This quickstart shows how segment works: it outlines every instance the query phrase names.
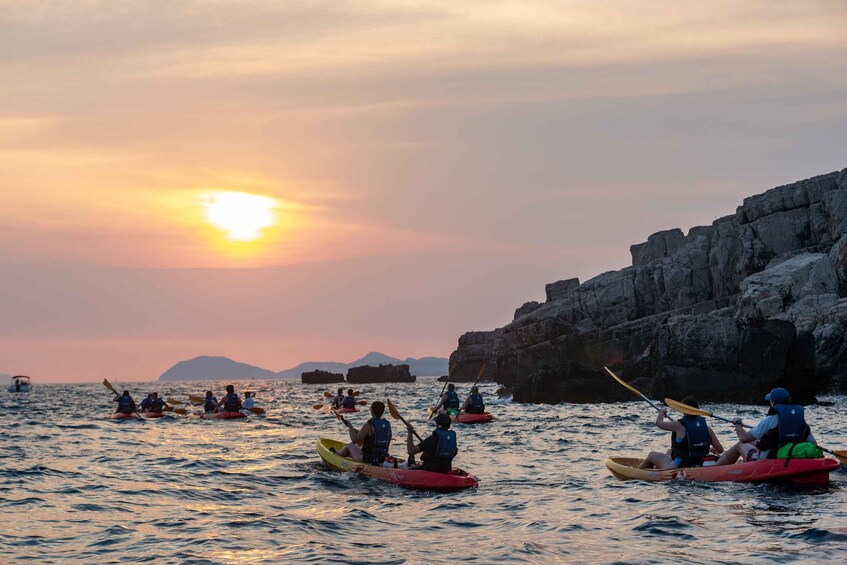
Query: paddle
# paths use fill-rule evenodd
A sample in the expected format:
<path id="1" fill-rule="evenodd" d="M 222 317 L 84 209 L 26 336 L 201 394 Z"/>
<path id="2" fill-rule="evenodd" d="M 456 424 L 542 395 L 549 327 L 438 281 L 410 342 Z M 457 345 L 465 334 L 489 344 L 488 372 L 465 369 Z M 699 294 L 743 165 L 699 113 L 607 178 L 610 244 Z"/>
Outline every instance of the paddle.
<path id="1" fill-rule="evenodd" d="M 455 365 L 451 366 L 448 366 L 448 374 L 441 391 L 438 396 L 436 402 L 436 406 L 439 399 L 442 397 L 451 377 L 453 369 Z M 428 411 L 429 416 L 428 420 L 431 420 L 435 412 L 435 408 L 429 408 Z"/>
<path id="2" fill-rule="evenodd" d="M 261 415 L 265 414 L 265 409 L 264 409 L 260 407 L 255 407 L 255 406 L 248 409 L 250 412 L 256 415 Z"/>
<path id="3" fill-rule="evenodd" d="M 401 416 L 399 412 L 391 401 L 387 398 L 387 403 L 390 413 L 393 418 L 401 421 L 404 425 L 409 426 L 405 419 Z M 419 441 L 424 441 L 413 428 L 412 429 L 412 433 L 417 437 Z"/>
<path id="4" fill-rule="evenodd" d="M 201 405 L 205 403 L 205 397 L 190 395 L 189 394 L 189 399 L 192 405 Z"/>
<path id="5" fill-rule="evenodd" d="M 628 383 L 624 381 L 613 372 L 609 368 L 604 366 L 604 369 L 620 384 L 640 397 L 658 411 L 663 411 L 660 407 L 651 400 L 644 395 L 637 389 Z M 669 421 L 673 418 L 668 417 Z"/>
<path id="6" fill-rule="evenodd" d="M 166 399 L 166 404 L 170 405 L 175 406 L 183 404 L 183 402 L 173 398 L 170 398 Z"/>
<path id="7" fill-rule="evenodd" d="M 666 398 L 665 403 L 672 408 L 685 414 L 695 416 L 704 416 L 713 418 L 730 423 L 734 423 L 733 420 L 681 403 L 672 399 Z M 837 458 L 841 464 L 847 465 L 847 450 L 835 451 L 818 445 L 824 451 L 831 454 Z M 749 428 L 753 427 L 742 423 L 742 427 Z"/>
<path id="8" fill-rule="evenodd" d="M 327 406 L 326 404 L 322 403 L 318 404 L 316 404 L 312 405 L 313 409 L 318 410 L 319 410 Z"/>

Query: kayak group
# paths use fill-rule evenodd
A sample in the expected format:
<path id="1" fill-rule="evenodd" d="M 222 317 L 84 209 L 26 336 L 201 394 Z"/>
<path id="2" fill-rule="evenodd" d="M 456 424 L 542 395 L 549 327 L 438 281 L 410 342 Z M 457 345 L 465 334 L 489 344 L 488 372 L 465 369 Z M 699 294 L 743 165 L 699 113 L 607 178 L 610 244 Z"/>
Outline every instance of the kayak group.
<path id="1" fill-rule="evenodd" d="M 243 402 L 236 392 L 233 385 L 227 385 L 225 393 L 219 402 L 212 391 L 207 391 L 204 397 L 189 396 L 191 404 L 204 406 L 201 417 L 219 417 L 224 416 L 233 417 L 237 414 L 244 418 L 244 411 L 250 411 L 257 414 L 263 414 L 264 410 L 255 406 L 254 393 L 244 392 Z M 188 414 L 185 409 L 175 409 L 173 405 L 182 403 L 171 399 L 166 401 L 158 396 L 158 392 L 149 392 L 146 398 L 137 404 L 128 390 L 124 390 L 122 394 L 118 394 L 105 379 L 103 384 L 115 393 L 114 401 L 118 405 L 112 416 L 114 418 L 129 417 L 142 412 L 144 417 L 156 417 L 161 416 L 166 412 L 173 411 L 180 414 Z"/>

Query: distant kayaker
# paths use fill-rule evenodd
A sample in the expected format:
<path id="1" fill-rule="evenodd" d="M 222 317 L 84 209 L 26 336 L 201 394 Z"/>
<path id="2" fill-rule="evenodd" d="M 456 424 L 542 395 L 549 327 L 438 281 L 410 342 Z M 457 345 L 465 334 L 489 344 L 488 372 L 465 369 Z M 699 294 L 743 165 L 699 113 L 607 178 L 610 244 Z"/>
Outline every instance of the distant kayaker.
<path id="1" fill-rule="evenodd" d="M 343 407 L 341 406 L 345 395 L 344 396 L 343 388 L 339 388 L 336 396 L 332 398 L 331 404 L 333 408 L 337 409 Z"/>
<path id="2" fill-rule="evenodd" d="M 702 416 L 693 416 L 685 415 L 677 421 L 667 420 L 667 410 L 662 409 L 657 416 L 655 424 L 660 429 L 672 432 L 670 453 L 652 452 L 640 463 L 639 468 L 648 468 L 667 469 L 697 467 L 702 466 L 704 458 L 709 454 L 711 446 L 718 454 L 723 453 L 723 448 L 713 431 Z M 682 403 L 698 408 L 700 407 L 695 398 L 690 396 L 683 399 Z"/>
<path id="3" fill-rule="evenodd" d="M 218 404 L 217 398 L 213 395 L 212 391 L 207 391 L 205 395 L 204 406 L 204 412 L 209 413 L 215 411 Z"/>
<path id="4" fill-rule="evenodd" d="M 375 465 L 382 465 L 389 451 L 392 434 L 390 422 L 384 418 L 385 404 L 380 401 L 374 401 L 371 405 L 370 411 L 372 417 L 358 430 L 346 420 L 343 420 L 349 430 L 351 442 L 339 451 L 338 455 L 345 457 L 350 457 L 355 461 L 364 462 Z"/>
<path id="5" fill-rule="evenodd" d="M 449 429 L 452 421 L 449 415 L 442 413 L 435 417 L 436 428 L 431 435 L 415 446 L 413 442 L 413 427 L 407 423 L 407 453 L 412 457 L 420 452 L 422 463 L 415 467 L 409 467 L 414 469 L 445 473 L 449 473 L 452 469 L 452 461 L 458 452 L 456 432 Z"/>
<path id="6" fill-rule="evenodd" d="M 459 396 L 455 391 L 455 385 L 451 383 L 447 386 L 447 390 L 441 397 L 435 409 L 436 412 L 443 412 L 452 411 L 457 414 L 459 410 L 461 403 Z"/>
<path id="7" fill-rule="evenodd" d="M 244 392 L 245 398 L 242 404 L 242 410 L 248 410 L 254 407 L 255 401 L 253 397 L 251 392 Z"/>
<path id="8" fill-rule="evenodd" d="M 137 407 L 135 402 L 132 398 L 128 390 L 124 390 L 122 395 L 114 397 L 114 401 L 118 403 L 118 406 L 116 412 L 126 414 L 131 414 L 137 412 Z"/>
<path id="9" fill-rule="evenodd" d="M 165 401 L 158 397 L 158 393 L 153 391 L 152 396 L 152 402 L 149 411 L 152 412 L 163 412 L 165 405 Z"/>
<path id="10" fill-rule="evenodd" d="M 791 403 L 790 394 L 785 388 L 773 388 L 764 398 L 771 404 L 768 415 L 750 430 L 745 429 L 740 418 L 733 420 L 735 431 L 739 441 L 719 458 L 717 465 L 734 464 L 740 456 L 746 461 L 753 461 L 777 457 L 777 453 L 784 445 L 807 443 L 817 444 L 804 417 L 804 410 L 802 406 Z"/>
<path id="11" fill-rule="evenodd" d="M 140 404 L 140 409 L 143 411 L 149 411 L 152 405 L 153 401 L 153 392 L 148 393 L 147 397 L 142 400 Z"/>
<path id="12" fill-rule="evenodd" d="M 234 392 L 234 385 L 227 385 L 226 390 L 227 394 L 223 397 L 221 401 L 217 403 L 217 408 L 223 408 L 222 412 L 237 412 L 241 410 L 242 404 L 240 397 Z"/>
<path id="13" fill-rule="evenodd" d="M 477 386 L 473 386 L 470 394 L 466 399 L 462 409 L 465 413 L 472 414 L 485 414 L 485 406 L 483 398 L 479 391 Z"/>
<path id="14" fill-rule="evenodd" d="M 356 400 L 353 394 L 354 393 L 353 389 L 348 389 L 346 397 L 345 395 L 341 402 L 341 408 L 350 409 L 355 409 L 356 405 Z"/>

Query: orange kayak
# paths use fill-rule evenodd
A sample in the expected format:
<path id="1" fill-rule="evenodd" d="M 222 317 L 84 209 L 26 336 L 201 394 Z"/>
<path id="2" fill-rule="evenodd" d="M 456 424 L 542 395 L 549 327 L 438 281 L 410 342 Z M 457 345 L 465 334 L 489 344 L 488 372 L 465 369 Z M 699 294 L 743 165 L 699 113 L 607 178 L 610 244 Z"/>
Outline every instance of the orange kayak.
<path id="1" fill-rule="evenodd" d="M 798 484 L 825 484 L 829 482 L 829 474 L 841 466 L 837 460 L 829 458 L 807 459 L 790 459 L 786 465 L 786 459 L 768 459 L 730 465 L 672 469 L 664 470 L 637 468 L 642 459 L 632 458 L 609 458 L 605 462 L 608 469 L 619 479 L 628 480 L 663 481 L 675 479 L 682 479 L 709 482 L 721 482 L 725 481 L 750 483 L 761 482 L 788 482 Z"/>

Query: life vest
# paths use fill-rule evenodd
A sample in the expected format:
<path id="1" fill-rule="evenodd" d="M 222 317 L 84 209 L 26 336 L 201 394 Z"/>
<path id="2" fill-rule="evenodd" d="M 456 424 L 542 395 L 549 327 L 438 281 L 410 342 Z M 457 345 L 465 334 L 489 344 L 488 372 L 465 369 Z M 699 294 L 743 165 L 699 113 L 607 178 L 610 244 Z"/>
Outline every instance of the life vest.
<path id="1" fill-rule="evenodd" d="M 151 406 L 153 403 L 153 399 L 149 397 L 143 399 L 140 405 L 141 409 L 144 410 L 148 410 Z"/>
<path id="2" fill-rule="evenodd" d="M 155 412 L 161 412 L 165 405 L 165 401 L 160 398 L 151 401 L 150 411 Z"/>
<path id="3" fill-rule="evenodd" d="M 458 394 L 454 391 L 448 391 L 446 394 L 446 399 L 444 403 L 444 408 L 449 408 L 458 409 L 461 404 Z"/>
<path id="4" fill-rule="evenodd" d="M 451 463 L 457 452 L 457 440 L 455 431 L 449 430 L 436 429 L 434 433 L 437 437 L 437 443 L 434 455 L 434 459 L 446 465 Z"/>
<path id="5" fill-rule="evenodd" d="M 215 396 L 207 397 L 204 406 L 204 411 L 208 413 L 208 412 L 212 412 L 215 408 L 218 402 Z"/>
<path id="6" fill-rule="evenodd" d="M 124 395 L 119 398 L 118 403 L 118 412 L 124 413 L 128 414 L 134 412 L 135 408 L 135 403 L 129 395 Z"/>
<path id="7" fill-rule="evenodd" d="M 685 415 L 678 421 L 685 426 L 686 432 L 685 436 L 681 441 L 677 441 L 677 436 L 675 432 L 672 433 L 671 448 L 672 458 L 681 458 L 683 462 L 682 466 L 697 466 L 702 465 L 703 459 L 709 452 L 709 447 L 711 440 L 706 421 L 702 416 L 693 416 Z"/>
<path id="8" fill-rule="evenodd" d="M 790 443 L 798 443 L 806 441 L 811 432 L 805 420 L 803 407 L 799 405 L 783 404 L 776 404 L 769 410 L 768 415 L 777 415 L 779 423 L 777 427 L 768 431 L 758 442 L 758 448 L 762 451 L 768 450 L 769 458 L 776 457 L 776 450 Z"/>
<path id="9" fill-rule="evenodd" d="M 481 414 L 485 412 L 485 405 L 481 394 L 471 394 L 470 397 L 471 402 L 470 407 L 466 412 L 472 413 Z"/>
<path id="10" fill-rule="evenodd" d="M 356 402 L 355 397 L 351 396 L 345 396 L 342 401 L 342 408 L 352 409 L 356 407 Z"/>
<path id="11" fill-rule="evenodd" d="M 372 426 L 373 434 L 368 436 L 364 441 L 362 446 L 363 462 L 376 465 L 381 465 L 388 454 L 392 435 L 391 426 L 389 421 L 383 418 L 372 418 L 367 422 Z"/>
<path id="12" fill-rule="evenodd" d="M 234 412 L 239 411 L 241 407 L 241 403 L 239 398 L 236 393 L 226 394 L 225 399 L 224 410 L 228 412 Z"/>

